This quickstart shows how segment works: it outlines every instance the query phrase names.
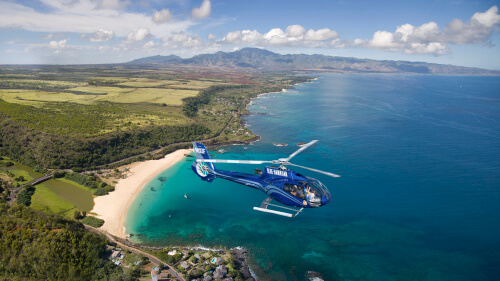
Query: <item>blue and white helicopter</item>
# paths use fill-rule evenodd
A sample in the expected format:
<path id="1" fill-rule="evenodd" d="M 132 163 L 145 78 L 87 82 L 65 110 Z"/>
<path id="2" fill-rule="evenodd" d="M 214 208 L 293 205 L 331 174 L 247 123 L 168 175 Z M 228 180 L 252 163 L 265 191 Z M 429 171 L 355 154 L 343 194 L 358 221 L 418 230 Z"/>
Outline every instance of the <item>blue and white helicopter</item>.
<path id="1" fill-rule="evenodd" d="M 323 206 L 329 203 L 331 199 L 331 195 L 327 188 L 319 181 L 313 178 L 302 175 L 292 170 L 287 169 L 286 165 L 294 166 L 320 173 L 333 177 L 340 177 L 339 175 L 293 164 L 289 162 L 293 157 L 317 142 L 316 139 L 302 146 L 287 158 L 281 158 L 277 160 L 268 161 L 246 160 L 233 160 L 211 159 L 205 146 L 200 143 L 193 142 L 196 159 L 191 166 L 193 171 L 204 181 L 211 182 L 216 178 L 220 178 L 228 180 L 260 190 L 269 196 L 261 203 L 260 207 L 253 207 L 254 210 L 290 217 L 294 217 L 300 213 L 304 208 L 314 208 Z M 214 163 L 249 164 L 258 164 L 269 163 L 280 166 L 268 166 L 263 171 L 259 169 L 255 169 L 255 175 L 231 171 L 220 170 L 215 168 Z M 270 206 L 277 207 L 288 211 L 279 211 L 267 208 Z M 286 206 L 271 204 L 273 199 Z"/>

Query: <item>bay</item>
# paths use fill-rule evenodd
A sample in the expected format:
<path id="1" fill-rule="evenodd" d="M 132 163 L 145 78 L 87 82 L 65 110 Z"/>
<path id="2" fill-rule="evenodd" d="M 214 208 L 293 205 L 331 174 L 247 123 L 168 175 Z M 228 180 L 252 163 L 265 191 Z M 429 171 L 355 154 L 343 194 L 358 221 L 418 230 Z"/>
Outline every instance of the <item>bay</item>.
<path id="1" fill-rule="evenodd" d="M 211 183 L 202 182 L 190 169 L 193 157 L 175 165 L 161 174 L 147 185 L 130 207 L 126 222 L 127 232 L 142 234 L 133 238 L 138 242 L 153 245 L 202 245 L 208 247 L 228 247 L 243 246 L 249 249 L 252 269 L 261 280 L 305 280 L 309 270 L 319 273 L 324 280 L 496 280 L 500 273 L 500 136 L 500 78 L 494 77 L 401 75 L 389 74 L 318 74 L 319 80 L 298 85 L 285 93 L 274 93 L 260 96 L 249 105 L 250 115 L 246 117 L 247 126 L 263 139 L 250 145 L 223 147 L 228 153 L 213 155 L 226 159 L 270 160 L 288 156 L 298 148 L 295 144 L 317 139 L 319 143 L 293 158 L 293 163 L 340 174 L 342 178 L 331 178 L 296 168 L 299 172 L 317 178 L 327 186 L 332 194 L 332 202 L 326 206 L 305 211 L 293 219 L 252 211 L 266 196 L 261 192 L 219 179 Z M 260 166 L 217 164 L 217 168 L 251 173 Z M 287 147 L 275 147 L 273 143 L 289 143 Z"/>

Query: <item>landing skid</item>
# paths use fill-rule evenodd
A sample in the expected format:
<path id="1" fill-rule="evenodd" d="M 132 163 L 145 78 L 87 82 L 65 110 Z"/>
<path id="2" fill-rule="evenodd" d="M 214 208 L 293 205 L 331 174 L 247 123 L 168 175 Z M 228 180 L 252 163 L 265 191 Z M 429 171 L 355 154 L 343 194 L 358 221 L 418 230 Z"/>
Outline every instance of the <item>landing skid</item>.
<path id="1" fill-rule="evenodd" d="M 260 207 L 254 207 L 253 209 L 258 211 L 276 214 L 279 215 L 289 217 L 294 217 L 298 215 L 303 209 L 303 208 L 298 209 L 294 208 L 281 206 L 269 203 L 273 200 L 271 197 L 267 197 L 261 204 Z M 272 209 L 268 209 L 268 206 L 273 206 L 278 208 L 290 210 L 291 211 L 295 213 L 291 213 L 273 210 Z"/>

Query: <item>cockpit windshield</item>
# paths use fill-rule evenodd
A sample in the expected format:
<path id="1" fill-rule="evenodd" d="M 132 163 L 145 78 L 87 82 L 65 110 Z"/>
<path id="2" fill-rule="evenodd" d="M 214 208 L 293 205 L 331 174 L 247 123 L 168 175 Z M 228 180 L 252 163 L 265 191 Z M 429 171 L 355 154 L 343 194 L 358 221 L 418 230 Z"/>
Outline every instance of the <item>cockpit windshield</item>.
<path id="1" fill-rule="evenodd" d="M 331 196 L 329 192 L 323 184 L 317 180 L 312 178 L 307 177 L 308 181 L 297 181 L 297 184 L 291 183 L 285 183 L 283 186 L 283 190 L 296 197 L 306 201 L 313 207 L 317 207 L 322 205 L 320 204 L 325 204 L 330 201 Z"/>
<path id="2" fill-rule="evenodd" d="M 324 196 L 328 201 L 331 199 L 331 195 L 327 188 L 319 181 L 318 180 L 313 178 L 308 177 L 306 178 L 310 181 L 307 183 L 306 184 L 306 188 L 309 187 L 311 191 L 313 191 L 317 197 L 321 198 Z"/>

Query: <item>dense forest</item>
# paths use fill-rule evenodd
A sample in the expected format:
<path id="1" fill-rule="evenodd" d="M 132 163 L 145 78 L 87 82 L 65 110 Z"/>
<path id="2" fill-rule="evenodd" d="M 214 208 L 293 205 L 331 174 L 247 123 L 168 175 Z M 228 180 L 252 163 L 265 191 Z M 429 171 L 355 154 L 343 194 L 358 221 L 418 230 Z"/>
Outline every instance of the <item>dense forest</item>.
<path id="1" fill-rule="evenodd" d="M 106 258 L 110 255 L 106 250 L 106 239 L 86 230 L 81 223 L 55 216 L 35 211 L 21 205 L 14 207 L 9 207 L 5 204 L 0 204 L 0 268 L 0 280 L 136 280 L 140 273 L 138 268 L 125 268 L 117 266 Z"/>
<path id="2" fill-rule="evenodd" d="M 147 152 L 168 144 L 192 140 L 200 139 L 209 134 L 210 130 L 204 126 L 195 124 L 184 126 L 167 126 L 147 128 L 138 130 L 112 134 L 91 139 L 69 138 L 62 136 L 46 134 L 19 125 L 8 118 L 0 118 L 0 143 L 5 154 L 29 166 L 40 165 L 47 168 L 60 168 L 89 167 L 102 165 L 135 155 Z"/>

